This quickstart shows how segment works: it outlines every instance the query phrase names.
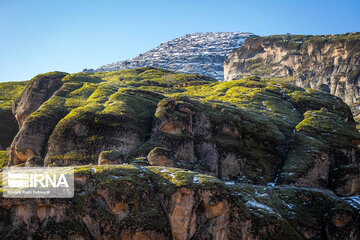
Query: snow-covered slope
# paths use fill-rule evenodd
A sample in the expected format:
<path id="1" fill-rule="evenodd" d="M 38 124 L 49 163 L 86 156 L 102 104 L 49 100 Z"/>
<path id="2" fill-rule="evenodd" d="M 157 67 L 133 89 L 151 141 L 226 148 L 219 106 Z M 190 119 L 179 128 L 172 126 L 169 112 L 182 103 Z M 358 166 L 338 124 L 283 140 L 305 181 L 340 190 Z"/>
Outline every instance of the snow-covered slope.
<path id="1" fill-rule="evenodd" d="M 163 43 L 159 46 L 132 59 L 118 62 L 102 66 L 94 71 L 111 71 L 149 66 L 157 67 L 184 73 L 197 73 L 213 77 L 219 80 L 224 80 L 223 67 L 223 63 L 230 52 L 235 49 L 240 47 L 246 38 L 257 36 L 251 33 L 233 32 L 210 32 L 208 33 L 197 33 L 191 34 Z"/>

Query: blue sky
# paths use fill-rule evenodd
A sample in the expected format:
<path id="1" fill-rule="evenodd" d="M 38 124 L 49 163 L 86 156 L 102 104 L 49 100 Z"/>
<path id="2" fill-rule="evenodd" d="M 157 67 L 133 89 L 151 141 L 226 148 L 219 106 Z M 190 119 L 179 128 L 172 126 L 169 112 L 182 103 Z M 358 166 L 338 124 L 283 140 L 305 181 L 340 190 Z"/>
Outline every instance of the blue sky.
<path id="1" fill-rule="evenodd" d="M 298 34 L 323 34 L 340 33 L 360 31 L 360 0 L 325 1 L 321 0 L 284 1 L 280 0 L 260 0 L 252 1 L 230 0 L 214 1 L 192 0 L 140 1 L 131 0 L 125 1 L 57 0 L 15 0 L 0 0 L 0 81 L 11 81 L 28 80 L 40 73 L 57 70 L 71 73 L 80 71 L 84 68 L 95 68 L 102 65 L 134 57 L 141 53 L 157 46 L 161 43 L 186 34 L 197 32 L 235 31 L 250 32 L 260 35 L 265 35 L 289 33 Z"/>

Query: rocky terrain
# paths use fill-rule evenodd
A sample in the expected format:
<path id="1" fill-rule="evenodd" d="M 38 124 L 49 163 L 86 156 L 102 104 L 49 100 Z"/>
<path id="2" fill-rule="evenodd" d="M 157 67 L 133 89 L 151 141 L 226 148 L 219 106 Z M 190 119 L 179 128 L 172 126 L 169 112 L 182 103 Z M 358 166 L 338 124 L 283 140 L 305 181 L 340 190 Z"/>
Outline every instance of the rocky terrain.
<path id="1" fill-rule="evenodd" d="M 193 239 L 213 239 L 217 240 L 234 239 L 360 239 L 359 208 L 352 207 L 351 199 L 344 200 L 327 191 L 289 187 L 269 187 L 225 182 L 211 176 L 175 168 L 151 166 L 147 167 L 136 165 L 83 166 L 75 168 L 76 176 L 76 187 L 74 199 L 0 199 L 0 231 L 2 239 L 96 239 L 153 240 L 174 239 L 178 240 Z"/>
<path id="2" fill-rule="evenodd" d="M 321 91 L 301 88 L 282 81 L 252 77 L 226 82 L 218 82 L 212 78 L 196 74 L 182 74 L 155 68 L 141 68 L 122 71 L 68 74 L 56 72 L 39 75 L 32 79 L 13 105 L 13 112 L 21 127 L 13 140 L 10 153 L 0 152 L 3 167 L 8 160 L 9 166 L 75 166 L 76 191 L 73 199 L 0 199 L 0 232 L 4 239 L 173 239 L 359 239 L 360 200 L 358 195 L 360 191 L 360 137 L 350 109 L 340 98 Z"/>
<path id="3" fill-rule="evenodd" d="M 12 82 L 0 83 L 0 151 L 5 149 L 9 147 L 14 137 L 19 129 L 17 122 L 12 112 L 12 105 L 15 99 L 20 95 L 27 83 L 26 81 L 22 82 Z"/>
<path id="4" fill-rule="evenodd" d="M 245 39 L 256 36 L 254 34 L 238 32 L 216 32 L 214 33 L 210 32 L 208 33 L 201 33 L 189 34 L 185 36 L 177 38 L 162 44 L 159 46 L 132 59 L 118 62 L 99 67 L 96 71 L 113 71 L 127 69 L 131 69 L 148 66 L 161 68 L 183 73 L 197 73 L 213 77 L 219 80 L 223 80 L 223 63 L 230 52 L 235 49 L 241 46 Z M 86 69 L 84 71 L 90 71 L 92 70 Z"/>
<path id="5" fill-rule="evenodd" d="M 359 102 L 360 98 L 360 33 L 349 33 L 338 35 L 320 35 L 316 36 L 306 35 L 275 35 L 267 37 L 258 37 L 247 39 L 241 47 L 230 54 L 224 64 L 224 68 L 225 80 L 238 79 L 245 76 L 252 75 L 268 78 L 286 78 L 297 86 L 321 90 L 335 95 L 341 98 L 348 104 Z"/>

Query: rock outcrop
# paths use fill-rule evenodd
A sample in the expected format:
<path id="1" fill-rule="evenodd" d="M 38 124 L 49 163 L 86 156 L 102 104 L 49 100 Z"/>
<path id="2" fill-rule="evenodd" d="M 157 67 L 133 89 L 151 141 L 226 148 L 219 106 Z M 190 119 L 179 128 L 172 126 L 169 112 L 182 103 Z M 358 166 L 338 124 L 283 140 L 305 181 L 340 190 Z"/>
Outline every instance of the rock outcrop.
<path id="1" fill-rule="evenodd" d="M 148 66 L 162 68 L 183 73 L 197 73 L 223 80 L 223 63 L 230 52 L 235 49 L 241 46 L 245 39 L 256 36 L 256 35 L 250 33 L 234 32 L 218 32 L 210 33 L 199 33 L 191 34 L 163 43 L 159 46 L 132 59 L 118 62 L 102 66 L 96 69 L 95 71 L 113 71 L 127 69 L 131 69 Z M 94 73 L 94 70 L 89 69 L 84 69 L 84 72 Z"/>
<path id="2" fill-rule="evenodd" d="M 38 75 L 29 82 L 24 90 L 18 98 L 14 102 L 12 108 L 13 113 L 17 121 L 20 129 L 22 126 L 24 121 L 30 114 L 36 110 L 58 90 L 62 85 L 62 78 L 66 76 L 68 73 L 58 72 L 48 72 L 50 73 L 42 74 Z"/>
<path id="3" fill-rule="evenodd" d="M 221 179 L 254 184 L 287 184 L 296 186 L 329 189 L 342 196 L 355 195 L 360 191 L 360 173 L 359 150 L 360 134 L 357 130 L 349 107 L 339 98 L 323 92 L 303 89 L 289 84 L 252 77 L 230 82 L 216 82 L 211 78 L 198 75 L 187 75 L 154 68 L 143 68 L 116 72 L 86 73 L 68 75 L 62 79 L 62 86 L 34 112 L 27 117 L 11 146 L 11 165 L 23 164 L 27 165 L 62 166 L 93 164 L 105 165 L 136 162 L 143 165 L 157 165 L 172 166 L 194 170 L 215 176 Z"/>
<path id="4" fill-rule="evenodd" d="M 91 166 L 75 167 L 75 194 L 73 199 L 8 199 L 0 198 L 0 232 L 3 240 L 17 239 L 96 239 L 163 240 L 216 239 L 214 240 L 257 239 L 346 239 L 355 240 L 360 238 L 359 222 L 360 216 L 360 203 L 351 198 L 339 198 L 329 191 L 325 191 L 288 187 L 270 187 L 224 182 L 214 177 L 182 169 L 161 167 L 144 167 L 133 165 Z"/>
<path id="5" fill-rule="evenodd" d="M 360 33 L 350 33 L 338 35 L 321 35 L 317 36 L 305 35 L 277 35 L 266 37 L 248 38 L 241 47 L 230 54 L 224 64 L 224 70 L 225 80 L 229 80 L 238 79 L 250 75 L 254 75 L 267 78 L 288 78 L 288 81 L 296 84 L 297 86 L 321 90 L 335 95 L 341 98 L 348 104 L 358 102 L 360 98 Z"/>
<path id="6" fill-rule="evenodd" d="M 28 81 L 22 81 L 20 82 L 8 82 L 0 83 L 0 151 L 8 148 L 19 129 L 16 119 L 12 112 L 12 105 L 13 103 L 21 93 L 25 87 Z"/>

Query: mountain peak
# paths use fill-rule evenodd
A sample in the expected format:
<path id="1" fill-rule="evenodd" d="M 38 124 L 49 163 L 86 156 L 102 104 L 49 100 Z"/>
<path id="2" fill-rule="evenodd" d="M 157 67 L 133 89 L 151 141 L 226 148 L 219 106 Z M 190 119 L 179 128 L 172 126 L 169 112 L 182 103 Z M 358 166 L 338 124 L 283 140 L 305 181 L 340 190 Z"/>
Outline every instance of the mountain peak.
<path id="1" fill-rule="evenodd" d="M 157 47 L 137 56 L 135 58 L 102 66 L 96 69 L 97 72 L 108 71 L 113 71 L 126 69 L 130 69 L 149 66 L 161 68 L 183 73 L 197 73 L 213 77 L 219 80 L 223 80 L 223 63 L 230 52 L 237 48 L 239 48 L 245 40 L 250 37 L 255 37 L 256 35 L 246 32 L 208 32 L 204 33 L 194 33 L 183 36 L 161 44 Z"/>

